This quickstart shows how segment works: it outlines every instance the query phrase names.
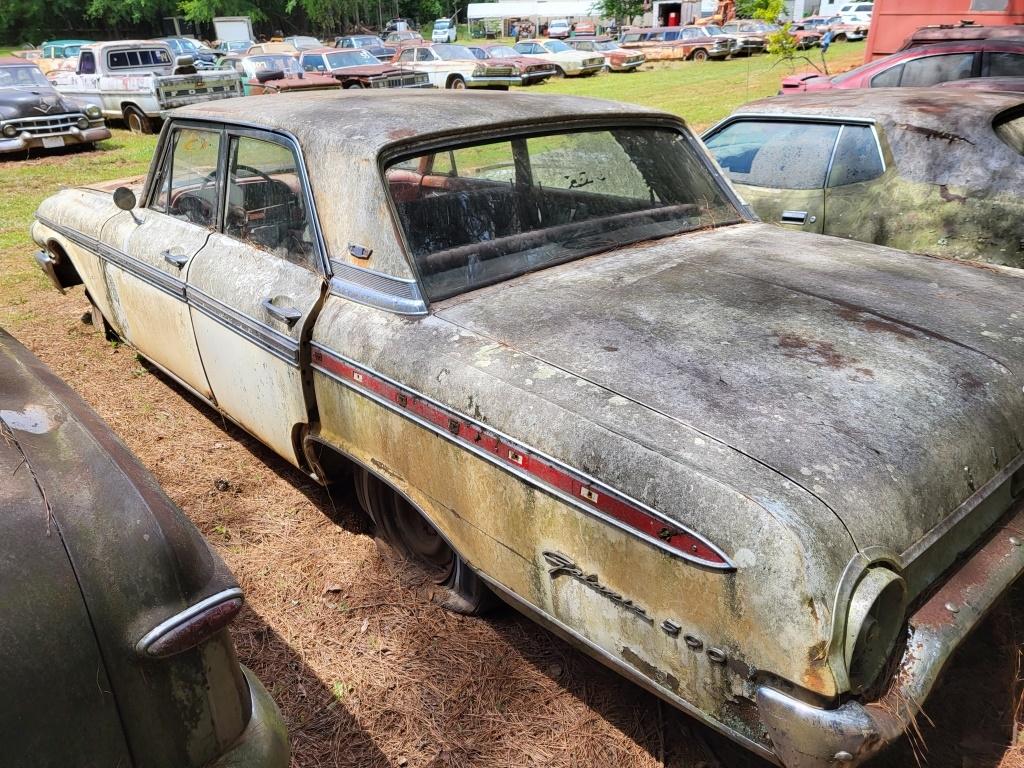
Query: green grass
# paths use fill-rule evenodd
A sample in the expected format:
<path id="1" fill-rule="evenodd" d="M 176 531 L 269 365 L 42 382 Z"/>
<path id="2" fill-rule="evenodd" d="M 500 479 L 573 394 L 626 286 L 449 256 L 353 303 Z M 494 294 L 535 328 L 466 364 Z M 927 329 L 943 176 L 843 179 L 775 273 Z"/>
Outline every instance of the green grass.
<path id="1" fill-rule="evenodd" d="M 661 109 L 681 116 L 696 130 L 701 131 L 723 118 L 745 102 L 777 94 L 782 77 L 792 72 L 786 65 L 775 63 L 774 57 L 762 55 L 751 57 L 701 63 L 689 62 L 654 62 L 639 72 L 629 73 L 614 73 L 584 78 L 576 77 L 550 81 L 527 89 L 532 93 L 559 93 L 623 101 Z M 865 42 L 836 43 L 828 50 L 827 61 L 831 72 L 843 71 L 863 63 Z M 807 61 L 798 58 L 795 71 L 812 70 Z M 820 52 L 816 49 L 808 52 L 808 57 L 821 67 Z"/>

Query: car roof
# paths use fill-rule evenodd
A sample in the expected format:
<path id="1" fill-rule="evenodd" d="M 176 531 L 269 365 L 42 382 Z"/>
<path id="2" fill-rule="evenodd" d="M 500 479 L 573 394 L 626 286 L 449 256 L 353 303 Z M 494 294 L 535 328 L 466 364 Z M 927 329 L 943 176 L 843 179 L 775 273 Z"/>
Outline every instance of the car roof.
<path id="1" fill-rule="evenodd" d="M 174 110 L 171 114 L 176 117 L 243 124 L 293 133 L 303 147 L 316 146 L 363 157 L 374 156 L 383 148 L 396 142 L 443 134 L 454 135 L 480 128 L 530 124 L 586 117 L 608 117 L 632 115 L 669 115 L 646 107 L 574 96 L 485 92 L 462 92 L 392 89 L 399 92 L 351 91 L 332 93 L 282 94 L 271 100 L 259 96 L 202 102 Z"/>

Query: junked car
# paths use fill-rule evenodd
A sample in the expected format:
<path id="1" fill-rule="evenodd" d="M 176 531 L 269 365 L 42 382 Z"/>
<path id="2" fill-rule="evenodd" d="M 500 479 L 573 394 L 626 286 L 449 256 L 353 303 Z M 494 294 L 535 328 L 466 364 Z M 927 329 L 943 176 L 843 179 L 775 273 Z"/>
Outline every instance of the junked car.
<path id="1" fill-rule="evenodd" d="M 942 43 L 911 48 L 873 61 L 839 75 L 829 76 L 818 73 L 807 73 L 788 76 L 783 79 L 780 93 L 842 89 L 893 87 L 930 87 L 946 81 L 979 77 L 1024 76 L 1024 38 L 1018 41 L 996 40 Z"/>
<path id="2" fill-rule="evenodd" d="M 242 86 L 237 73 L 226 70 L 196 72 L 190 57 L 174 57 L 168 44 L 157 41 L 136 41 L 125 40 L 99 43 L 82 46 L 74 72 L 59 71 L 50 74 L 50 80 L 61 94 L 84 104 L 97 106 L 107 119 L 123 119 L 132 132 L 151 133 L 167 110 L 190 103 L 234 97 L 242 94 Z"/>
<path id="3" fill-rule="evenodd" d="M 41 202 L 32 231 L 61 287 L 80 282 L 110 328 L 148 360 L 321 483 L 351 477 L 379 535 L 429 573 L 446 606 L 479 612 L 491 591 L 639 684 L 767 759 L 796 768 L 857 765 L 911 728 L 951 654 L 1024 569 L 1024 456 L 1017 436 L 1024 427 L 1024 299 L 1015 275 L 758 223 L 680 118 L 638 106 L 555 95 L 350 91 L 264 99 L 256 112 L 243 99 L 191 106 L 172 116 L 141 194 L 68 188 Z"/>
<path id="4" fill-rule="evenodd" d="M 931 25 L 919 28 L 905 40 L 900 50 L 906 50 L 924 45 L 930 45 L 943 42 L 958 42 L 1003 39 L 1019 40 L 1024 38 L 1024 26 L 1019 24 L 997 25 L 983 25 L 962 22 L 956 25 Z"/>
<path id="5" fill-rule="evenodd" d="M 275 704 L 257 678 L 237 660 L 228 627 L 243 606 L 243 593 L 234 577 L 181 511 L 161 492 L 153 477 L 77 395 L 10 335 L 0 329 L 0 606 L 0 663 L 5 693 L 0 699 L 4 763 L 13 766 L 152 766 L 156 768 L 287 768 L 289 761 L 287 733 Z"/>
<path id="6" fill-rule="evenodd" d="M 41 44 L 40 48 L 41 54 L 37 62 L 41 70 L 46 74 L 58 70 L 66 70 L 73 71 L 77 65 L 77 59 L 82 46 L 90 44 L 95 41 L 80 39 L 62 39 L 47 41 Z"/>
<path id="7" fill-rule="evenodd" d="M 813 30 L 823 35 L 831 31 L 833 41 L 858 41 L 864 39 L 867 35 L 869 24 L 865 23 L 848 23 L 840 16 L 811 16 L 793 22 L 793 27 L 797 29 Z"/>
<path id="8" fill-rule="evenodd" d="M 198 69 L 210 69 L 216 66 L 220 57 L 217 51 L 204 46 L 192 38 L 182 36 L 161 38 L 161 42 L 167 43 L 175 57 L 182 56 L 190 56 Z"/>
<path id="9" fill-rule="evenodd" d="M 453 43 L 457 41 L 458 37 L 458 28 L 456 23 L 450 18 L 444 18 L 435 20 L 432 28 L 431 41 L 437 43 Z"/>
<path id="10" fill-rule="evenodd" d="M 407 71 L 392 64 L 381 63 L 365 49 L 355 48 L 351 49 L 321 48 L 302 52 L 298 65 L 308 73 L 318 73 L 332 77 L 344 88 L 427 88 L 432 87 L 429 76 L 424 72 Z"/>
<path id="11" fill-rule="evenodd" d="M 426 74 L 433 86 L 437 88 L 450 89 L 482 88 L 507 90 L 510 86 L 520 84 L 520 77 L 516 68 L 510 63 L 481 61 L 465 46 L 448 44 L 408 45 L 398 51 L 393 61 L 402 68 Z"/>
<path id="12" fill-rule="evenodd" d="M 552 63 L 524 56 L 510 46 L 498 44 L 476 44 L 466 46 L 478 59 L 501 65 L 510 66 L 519 77 L 519 85 L 526 86 L 536 84 L 544 81 L 558 73 L 556 66 Z"/>
<path id="13" fill-rule="evenodd" d="M 373 35 L 352 35 L 335 38 L 335 48 L 360 48 L 366 50 L 381 61 L 390 62 L 398 49 L 394 46 L 386 46 L 380 37 Z"/>
<path id="14" fill-rule="evenodd" d="M 316 49 L 323 47 L 323 43 L 318 38 L 311 36 L 296 35 L 283 38 L 283 42 L 287 43 L 293 46 L 296 50 L 301 51 Z"/>
<path id="15" fill-rule="evenodd" d="M 682 28 L 676 27 L 644 28 L 625 31 L 620 38 L 620 45 L 625 49 L 640 49 L 648 60 L 690 60 L 703 63 L 709 59 L 724 59 L 732 54 L 734 47 L 738 47 L 734 38 L 724 36 L 715 38 L 708 37 L 697 27 Z"/>
<path id="16" fill-rule="evenodd" d="M 305 91 L 340 88 L 341 83 L 331 75 L 314 71 L 310 72 L 305 71 L 296 58 L 289 53 L 236 56 L 226 56 L 220 63 L 219 68 L 238 72 L 242 79 L 243 95 L 274 94 L 298 90 Z"/>
<path id="17" fill-rule="evenodd" d="M 15 57 L 0 57 L 0 154 L 19 153 L 34 149 L 46 149 L 77 145 L 89 148 L 99 141 L 109 138 L 111 134 L 105 123 L 100 108 L 94 105 L 82 105 L 59 94 L 34 63 Z"/>
<path id="18" fill-rule="evenodd" d="M 589 76 L 603 71 L 605 60 L 601 54 L 578 51 L 560 40 L 540 39 L 528 39 L 518 42 L 513 46 L 520 56 L 546 61 L 555 65 L 557 74 L 566 77 Z"/>
<path id="19" fill-rule="evenodd" d="M 567 39 L 570 35 L 572 29 L 568 19 L 553 19 L 547 24 L 546 37 L 550 39 Z"/>
<path id="20" fill-rule="evenodd" d="M 603 36 L 591 38 L 572 38 L 566 41 L 568 45 L 578 51 L 586 53 L 592 52 L 601 54 L 605 60 L 605 70 L 612 72 L 633 72 L 645 63 L 646 57 L 642 52 L 624 49 L 614 40 L 609 37 Z"/>
<path id="21" fill-rule="evenodd" d="M 789 227 L 935 255 L 1024 267 L 1024 96 L 945 89 L 882 89 L 876 90 L 833 91 L 768 99 L 748 104 L 705 134 L 705 143 L 746 200 L 764 220 Z"/>
<path id="22" fill-rule="evenodd" d="M 386 45 L 399 48 L 408 45 L 413 45 L 418 44 L 423 41 L 422 35 L 418 32 L 406 29 L 406 30 L 393 31 L 387 34 L 384 41 Z"/>

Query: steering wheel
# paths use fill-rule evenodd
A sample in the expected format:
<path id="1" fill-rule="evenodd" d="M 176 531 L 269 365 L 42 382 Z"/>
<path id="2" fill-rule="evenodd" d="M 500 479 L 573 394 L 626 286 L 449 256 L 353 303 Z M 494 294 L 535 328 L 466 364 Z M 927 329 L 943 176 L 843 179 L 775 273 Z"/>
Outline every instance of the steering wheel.
<path id="1" fill-rule="evenodd" d="M 178 197 L 173 207 L 172 214 L 183 214 L 190 223 L 205 226 L 209 224 L 213 217 L 212 204 L 202 197 L 202 193 L 212 184 L 216 181 L 216 171 L 214 170 L 202 177 L 202 182 L 197 190 L 184 193 Z"/>

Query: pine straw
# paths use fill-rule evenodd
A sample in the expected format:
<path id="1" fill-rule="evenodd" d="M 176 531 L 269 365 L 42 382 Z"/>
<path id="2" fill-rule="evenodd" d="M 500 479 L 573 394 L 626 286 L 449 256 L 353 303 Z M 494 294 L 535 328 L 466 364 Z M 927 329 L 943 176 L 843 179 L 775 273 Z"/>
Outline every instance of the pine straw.
<path id="1" fill-rule="evenodd" d="M 563 766 L 763 768 L 764 764 L 617 676 L 510 610 L 484 620 L 451 615 L 431 602 L 421 577 L 378 551 L 350 493 L 333 497 L 219 416 L 140 364 L 131 350 L 106 343 L 79 319 L 86 306 L 80 288 L 67 295 L 35 294 L 27 321 L 19 324 L 16 335 L 88 401 L 142 460 L 230 566 L 247 593 L 247 608 L 232 628 L 239 658 L 260 676 L 280 706 L 291 734 L 294 766 L 431 766 Z M 1024 747 L 1005 750 L 1011 739 L 1010 726 L 1019 696 L 1017 641 L 1011 619 L 1021 599 L 1016 596 L 959 653 L 941 690 L 927 705 L 933 725 L 922 721 L 917 751 L 928 766 L 1024 768 Z M 914 749 L 903 744 L 877 765 L 914 766 Z"/>

